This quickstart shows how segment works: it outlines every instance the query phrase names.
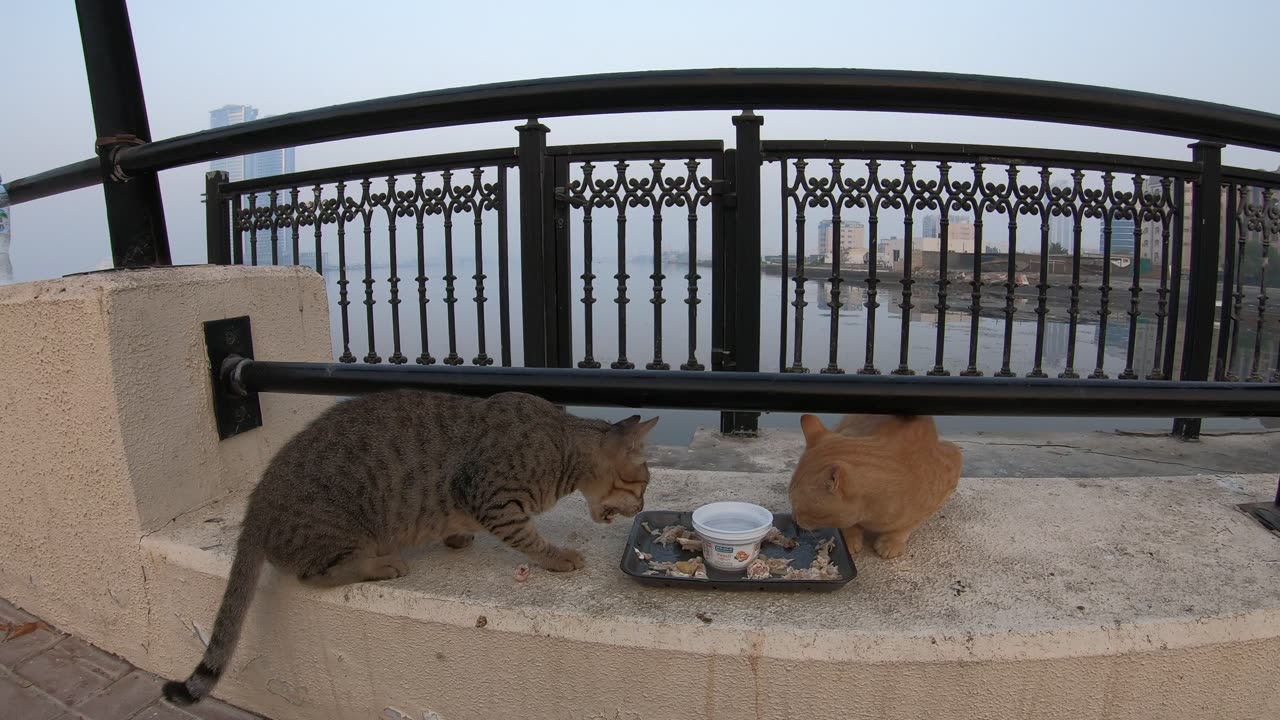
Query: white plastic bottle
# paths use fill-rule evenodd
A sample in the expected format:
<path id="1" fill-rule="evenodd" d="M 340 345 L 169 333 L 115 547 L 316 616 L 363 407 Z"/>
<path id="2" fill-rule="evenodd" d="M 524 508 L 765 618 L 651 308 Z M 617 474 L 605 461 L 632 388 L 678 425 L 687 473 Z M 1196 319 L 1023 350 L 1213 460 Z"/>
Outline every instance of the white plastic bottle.
<path id="1" fill-rule="evenodd" d="M 6 284 L 13 281 L 12 267 L 9 255 L 11 237 L 9 207 L 9 197 L 0 177 L 0 284 Z"/>
<path id="2" fill-rule="evenodd" d="M 9 198 L 1 176 L 0 178 L 0 253 L 8 254 L 10 245 Z"/>

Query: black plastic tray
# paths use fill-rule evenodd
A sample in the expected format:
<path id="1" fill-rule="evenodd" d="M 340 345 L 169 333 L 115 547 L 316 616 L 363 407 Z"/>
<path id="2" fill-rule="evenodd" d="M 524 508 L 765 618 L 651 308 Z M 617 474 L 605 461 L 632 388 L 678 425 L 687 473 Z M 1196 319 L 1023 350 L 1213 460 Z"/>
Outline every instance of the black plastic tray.
<path id="1" fill-rule="evenodd" d="M 620 566 L 622 571 L 641 584 L 659 587 L 678 587 L 732 591 L 808 591 L 827 592 L 841 589 L 856 576 L 856 570 L 841 533 L 834 529 L 802 530 L 797 527 L 789 514 L 774 514 L 774 524 L 784 535 L 799 539 L 797 547 L 790 550 L 771 544 L 762 545 L 761 556 L 794 558 L 793 565 L 801 568 L 810 566 L 814 558 L 816 545 L 831 537 L 836 541 L 830 557 L 838 567 L 841 577 L 837 580 L 788 580 L 778 577 L 763 579 L 748 579 L 744 572 L 732 573 L 706 566 L 707 579 L 673 577 L 665 575 L 645 575 L 649 565 L 637 557 L 635 549 L 651 554 L 656 561 L 672 561 L 690 559 L 702 554 L 680 549 L 676 544 L 665 547 L 656 543 L 656 538 L 641 526 L 646 522 L 655 530 L 671 525 L 682 525 L 692 530 L 692 512 L 646 511 L 635 516 Z"/>

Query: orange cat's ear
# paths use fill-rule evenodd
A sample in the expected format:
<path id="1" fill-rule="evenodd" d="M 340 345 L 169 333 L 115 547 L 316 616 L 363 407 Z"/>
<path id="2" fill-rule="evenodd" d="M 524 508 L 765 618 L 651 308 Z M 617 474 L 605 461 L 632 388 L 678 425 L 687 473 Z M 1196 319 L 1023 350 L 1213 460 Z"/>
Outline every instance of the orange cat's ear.
<path id="1" fill-rule="evenodd" d="M 806 447 L 812 447 L 829 432 L 817 416 L 808 414 L 802 416 L 800 423 L 802 430 L 806 440 Z"/>
<path id="2" fill-rule="evenodd" d="M 841 482 L 839 469 L 834 465 L 824 469 L 824 481 L 829 492 L 834 495 L 840 494 L 840 488 Z"/>

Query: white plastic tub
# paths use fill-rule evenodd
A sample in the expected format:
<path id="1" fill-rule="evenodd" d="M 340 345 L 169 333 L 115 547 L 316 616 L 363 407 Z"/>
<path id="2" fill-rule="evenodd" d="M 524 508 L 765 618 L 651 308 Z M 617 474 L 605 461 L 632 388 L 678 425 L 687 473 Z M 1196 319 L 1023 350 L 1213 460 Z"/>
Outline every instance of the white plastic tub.
<path id="1" fill-rule="evenodd" d="M 696 509 L 692 515 L 693 529 L 703 541 L 703 556 L 709 566 L 726 571 L 742 571 L 759 553 L 761 542 L 773 524 L 773 515 L 769 510 L 758 505 L 742 502 L 726 501 L 707 504 Z"/>

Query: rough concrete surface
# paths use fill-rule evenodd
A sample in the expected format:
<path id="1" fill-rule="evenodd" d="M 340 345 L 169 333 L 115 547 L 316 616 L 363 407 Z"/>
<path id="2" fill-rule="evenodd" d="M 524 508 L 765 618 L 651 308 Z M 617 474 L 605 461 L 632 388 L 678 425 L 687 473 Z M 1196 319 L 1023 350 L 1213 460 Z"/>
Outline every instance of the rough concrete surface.
<path id="1" fill-rule="evenodd" d="M 332 400 L 325 398 L 277 395 L 262 398 L 265 426 L 223 442 L 217 437 L 203 321 L 252 314 L 257 357 L 322 359 L 330 356 L 327 309 L 322 278 L 305 268 L 184 267 L 171 269 L 112 272 L 0 287 L 0 346 L 23 349 L 0 377 L 0 495 L 9 511 L 0 523 L 0 595 L 37 613 L 71 633 L 126 655 L 145 652 L 149 604 L 139 539 L 180 514 L 254 482 L 271 453 Z"/>
<path id="2" fill-rule="evenodd" d="M 511 571 L 525 559 L 488 537 L 480 536 L 472 548 L 456 552 L 437 545 L 412 554 L 407 578 L 320 593 L 334 602 L 376 605 L 401 593 L 416 599 L 454 601 L 528 616 L 573 617 L 586 621 L 580 639 L 592 640 L 593 623 L 636 624 L 647 630 L 680 627 L 704 631 L 757 628 L 807 640 L 778 646 L 779 652 L 798 658 L 904 660 L 904 647 L 885 648 L 880 635 L 892 634 L 910 642 L 910 658 L 923 661 L 962 657 L 1017 658 L 1028 646 L 1006 642 L 1010 633 L 1024 634 L 1051 654 L 1105 652 L 1114 638 L 1096 637 L 1091 643 L 1059 642 L 1040 633 L 1113 628 L 1118 624 L 1197 620 L 1208 617 L 1239 616 L 1280 607 L 1280 541 L 1233 508 L 1235 503 L 1255 500 L 1273 489 L 1269 476 L 1209 476 L 1193 478 L 1054 479 L 966 479 L 947 506 L 912 538 L 905 559 L 887 562 L 865 552 L 858 560 L 860 576 L 842 592 L 798 596 L 659 590 L 638 586 L 617 570 L 630 521 L 607 526 L 591 524 L 582 498 L 573 495 L 538 521 L 544 533 L 555 541 L 583 549 L 589 564 L 583 571 L 562 575 L 535 568 L 528 582 L 516 583 Z M 646 500 L 649 508 L 690 509 L 711 498 L 747 500 L 786 512 L 784 475 L 671 471 L 656 472 Z M 220 572 L 229 567 L 242 497 L 199 510 L 144 543 L 179 564 Z M 662 633 L 635 632 L 630 642 L 663 645 Z M 695 615 L 707 611 L 717 619 L 709 628 Z M 490 616 L 489 627 L 503 630 L 502 618 Z"/>
<path id="3" fill-rule="evenodd" d="M 1205 433 L 1199 441 L 1182 441 L 1166 434 L 1102 430 L 1086 433 L 969 433 L 947 434 L 943 437 L 959 445 L 964 454 L 964 477 L 1139 477 L 1280 472 L 1280 430 L 1225 433 Z M 665 446 L 652 448 L 653 465 L 682 469 L 756 472 L 791 472 L 805 444 L 799 430 L 764 429 L 757 438 L 729 437 L 703 427 L 697 431 L 688 447 Z"/>
<path id="4" fill-rule="evenodd" d="M 411 555 L 408 577 L 317 592 L 268 571 L 222 697 L 277 717 L 358 717 L 383 707 L 422 706 L 447 718 L 489 718 L 494 706 L 459 686 L 498 665 L 515 669 L 528 717 L 616 717 L 590 714 L 601 704 L 584 699 L 580 714 L 548 710 L 584 682 L 626 717 L 786 717 L 796 707 L 824 718 L 845 707 L 848 717 L 923 717 L 938 710 L 957 718 L 1012 717 L 1110 718 L 1196 716 L 1196 708 L 1213 708 L 1215 717 L 1254 718 L 1247 683 L 1264 681 L 1280 657 L 1280 541 L 1233 507 L 1274 491 L 1273 475 L 1097 479 L 965 479 L 953 500 L 914 537 L 906 557 L 890 562 L 862 555 L 856 581 L 832 594 L 737 594 L 644 588 L 617 571 L 628 523 L 591 525 L 582 501 L 571 497 L 539 521 L 548 538 L 584 549 L 588 566 L 570 575 L 534 570 L 527 582 L 516 583 L 512 570 L 523 558 L 483 536 L 467 551 L 431 547 Z M 165 617 L 152 658 L 165 672 L 183 675 L 198 657 L 230 559 L 241 498 L 199 510 L 144 541 L 158 584 L 170 588 L 156 610 Z M 688 509 L 710 498 L 751 500 L 785 512 L 786 474 L 712 473 L 657 469 L 646 506 Z M 637 695 L 615 677 L 620 669 L 637 677 L 697 687 L 697 709 L 689 709 L 665 693 Z M 794 703 L 781 702 L 769 683 L 781 671 L 800 695 Z M 533 681 L 546 675 L 530 662 L 571 676 L 542 687 Z M 364 681 L 346 677 L 372 664 L 380 669 Z M 385 666 L 397 666 L 395 683 L 379 676 Z M 931 693 L 928 699 L 911 696 L 905 688 Z M 175 602 L 179 593 L 198 602 Z"/>
<path id="5" fill-rule="evenodd" d="M 825 595 L 733 594 L 644 588 L 618 572 L 627 524 L 591 525 L 581 498 L 571 498 L 539 521 L 549 539 L 584 549 L 588 567 L 559 576 L 536 568 L 525 583 L 512 576 L 520 557 L 485 536 L 463 552 L 433 546 L 411 554 L 408 578 L 320 591 L 267 571 L 218 696 L 278 720 L 557 718 L 590 719 L 839 717 L 985 719 L 1274 718 L 1258 689 L 1273 686 L 1280 661 L 1280 541 L 1233 507 L 1275 493 L 1276 434 L 1213 436 L 1200 443 L 1100 433 L 1025 437 L 953 436 L 966 452 L 965 478 L 952 502 L 915 537 L 906 556 L 892 562 L 859 557 L 860 576 L 840 592 Z M 258 358 L 323 359 L 330 355 L 323 282 L 307 270 L 283 268 L 178 268 L 89 276 L 0 289 L 0 344 L 26 350 L 0 382 L 0 410 L 22 422 L 0 424 L 0 489 L 11 512 L 0 526 L 0 594 L 78 637 L 44 629 L 0 644 L 0 718 L 10 702 L 31 701 L 31 717 L 78 718 L 133 672 L 79 640 L 89 640 L 148 671 L 185 677 L 200 656 L 222 593 L 245 493 L 273 450 L 329 401 L 323 398 L 264 395 L 265 427 L 220 443 L 213 426 L 201 321 L 251 313 Z M 789 469 L 801 449 L 797 433 L 768 433 L 752 442 L 700 433 L 690 449 L 655 449 L 648 508 L 690 508 L 712 499 L 747 499 L 783 512 Z M 187 716 L 142 696 L 147 679 L 113 697 L 139 720 Z"/>

